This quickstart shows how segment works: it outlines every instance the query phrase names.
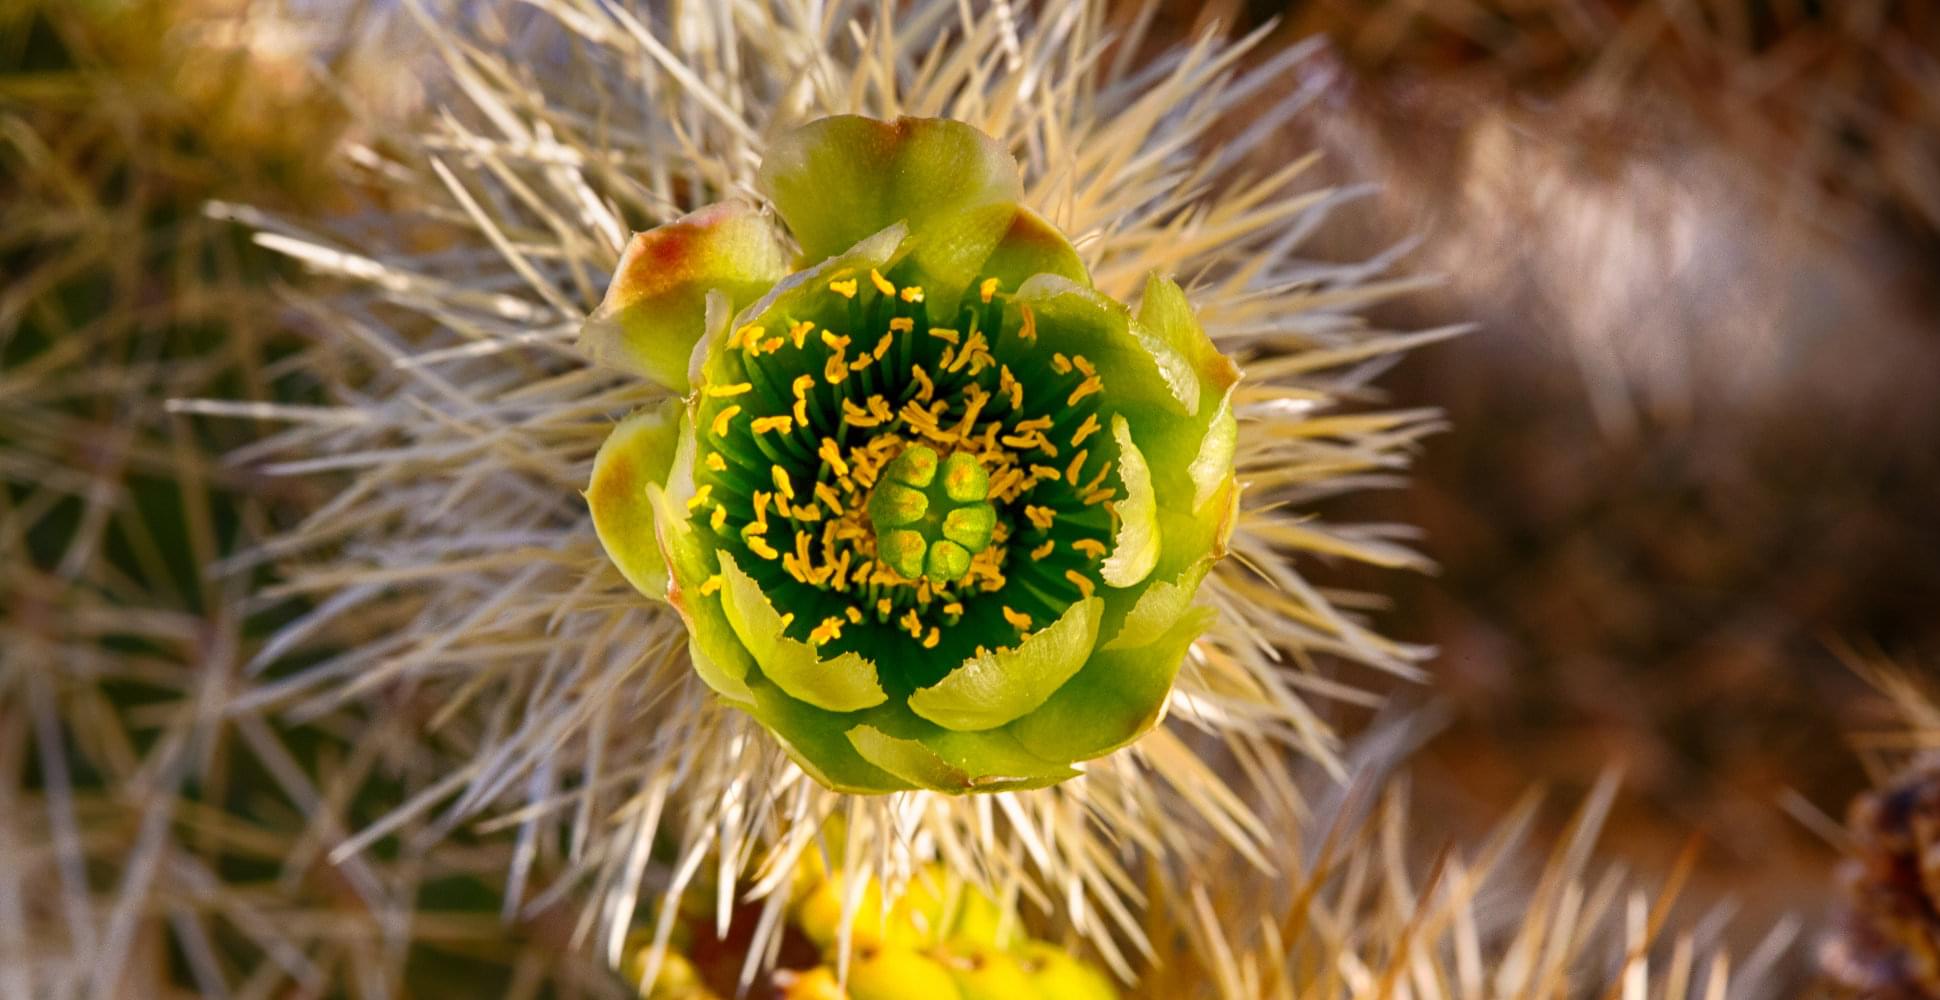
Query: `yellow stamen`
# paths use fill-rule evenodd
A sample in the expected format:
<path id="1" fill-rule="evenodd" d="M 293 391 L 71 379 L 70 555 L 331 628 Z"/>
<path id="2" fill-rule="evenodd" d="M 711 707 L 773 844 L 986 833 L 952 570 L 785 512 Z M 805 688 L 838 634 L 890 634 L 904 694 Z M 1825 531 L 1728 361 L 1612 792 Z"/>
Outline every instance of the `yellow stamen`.
<path id="1" fill-rule="evenodd" d="M 710 517 L 710 525 L 713 530 L 718 533 L 724 530 L 727 517 L 727 511 L 726 507 L 717 505 Z"/>
<path id="2" fill-rule="evenodd" d="M 1073 447 L 1080 446 L 1087 437 L 1101 429 L 1101 426 L 1096 413 L 1088 414 L 1086 419 L 1072 436 L 1071 443 Z"/>
<path id="3" fill-rule="evenodd" d="M 876 360 L 880 361 L 887 352 L 893 345 L 894 339 L 893 334 L 886 333 L 878 342 L 871 354 Z M 892 324 L 892 328 L 895 324 L 893 320 Z"/>
<path id="4" fill-rule="evenodd" d="M 1008 606 L 1002 606 L 1001 610 L 1006 620 L 1015 628 L 1021 631 L 1028 630 L 1032 624 L 1032 617 L 1026 613 L 1016 611 Z"/>
<path id="5" fill-rule="evenodd" d="M 933 327 L 927 332 L 932 336 L 949 344 L 956 345 L 962 341 L 959 331 L 949 328 Z"/>
<path id="6" fill-rule="evenodd" d="M 744 382 L 729 384 L 711 384 L 703 387 L 703 395 L 709 397 L 720 398 L 736 396 L 751 391 L 751 383 Z"/>
<path id="7" fill-rule="evenodd" d="M 837 494 L 829 484 L 822 482 L 817 482 L 814 487 L 815 496 L 828 507 L 832 515 L 839 518 L 843 516 L 845 512 Z"/>
<path id="8" fill-rule="evenodd" d="M 705 461 L 708 468 L 716 472 L 726 471 L 727 467 L 726 461 L 719 452 L 710 452 L 706 457 Z"/>
<path id="9" fill-rule="evenodd" d="M 1055 512 L 1049 508 L 1034 504 L 1025 506 L 1025 515 L 1038 530 L 1049 530 L 1055 522 Z"/>
<path id="10" fill-rule="evenodd" d="M 979 291 L 981 301 L 986 304 L 991 302 L 1000 285 L 999 278 L 992 277 L 984 279 L 980 284 Z"/>
<path id="11" fill-rule="evenodd" d="M 711 596 L 721 590 L 724 584 L 724 579 L 719 573 L 707 578 L 699 589 L 702 596 Z"/>
<path id="12" fill-rule="evenodd" d="M 850 278 L 848 279 L 830 281 L 828 288 L 832 291 L 846 298 L 853 299 L 858 291 L 858 279 Z"/>
<path id="13" fill-rule="evenodd" d="M 845 614 L 851 623 L 860 624 L 863 620 L 863 615 L 861 611 L 858 607 L 852 605 L 845 608 Z M 848 555 L 845 551 L 844 556 Z"/>
<path id="14" fill-rule="evenodd" d="M 1078 588 L 1084 598 L 1089 598 L 1093 595 L 1094 585 L 1091 580 L 1074 570 L 1066 570 L 1064 576 Z"/>
<path id="15" fill-rule="evenodd" d="M 754 433 L 759 434 L 771 431 L 777 431 L 785 435 L 792 431 L 794 423 L 793 417 L 783 415 L 755 418 L 751 425 Z"/>
<path id="16" fill-rule="evenodd" d="M 814 322 L 804 320 L 796 323 L 791 326 L 789 334 L 796 348 L 800 349 L 805 346 L 807 335 L 814 330 Z"/>
<path id="17" fill-rule="evenodd" d="M 918 400 L 928 401 L 933 397 L 935 389 L 932 381 L 920 365 L 913 365 L 912 370 L 912 377 L 919 383 Z"/>
<path id="18" fill-rule="evenodd" d="M 833 438 L 823 438 L 817 454 L 827 463 L 837 476 L 849 476 L 849 466 L 840 455 L 838 446 Z"/>
<path id="19" fill-rule="evenodd" d="M 1061 352 L 1053 354 L 1052 367 L 1059 375 L 1068 374 L 1073 371 L 1074 367 L 1069 358 Z"/>
<path id="20" fill-rule="evenodd" d="M 1048 557 L 1053 551 L 1055 547 L 1055 540 L 1046 540 L 1043 544 L 1032 550 L 1031 555 L 1033 561 L 1041 561 Z"/>
<path id="21" fill-rule="evenodd" d="M 1020 338 L 1027 344 L 1034 344 L 1037 338 L 1037 327 L 1034 311 L 1027 305 L 1020 305 L 1021 321 L 1019 332 Z"/>
<path id="22" fill-rule="evenodd" d="M 929 633 L 922 641 L 922 646 L 926 649 L 934 649 L 940 642 L 940 629 L 935 626 L 931 626 Z"/>
<path id="23" fill-rule="evenodd" d="M 743 410 L 739 405 L 730 405 L 719 412 L 712 421 L 711 430 L 716 437 L 726 437 L 729 433 L 730 424 L 733 418 Z"/>
<path id="24" fill-rule="evenodd" d="M 1101 380 L 1094 375 L 1085 379 L 1068 397 L 1067 405 L 1074 406 L 1082 399 L 1095 393 L 1101 392 L 1103 388 Z"/>
<path id="25" fill-rule="evenodd" d="M 900 293 L 900 298 L 904 301 L 910 303 L 915 303 L 924 301 L 924 291 L 920 286 L 912 285 L 902 289 Z"/>
<path id="26" fill-rule="evenodd" d="M 779 558 L 779 553 L 763 538 L 757 536 L 746 539 L 747 547 L 757 555 L 766 560 L 773 561 Z"/>
<path id="27" fill-rule="evenodd" d="M 1107 551 L 1107 547 L 1101 540 L 1087 538 L 1073 541 L 1069 545 L 1074 549 L 1084 553 L 1094 559 L 1103 558 Z"/>
<path id="28" fill-rule="evenodd" d="M 845 352 L 852 339 L 845 335 L 836 335 L 832 331 L 824 330 L 820 336 L 821 341 L 837 353 Z"/>
<path id="29" fill-rule="evenodd" d="M 793 500 L 795 496 L 794 487 L 785 469 L 780 466 L 773 466 L 772 471 L 772 479 L 782 497 L 789 500 Z"/>
<path id="30" fill-rule="evenodd" d="M 1073 487 L 1077 487 L 1084 463 L 1088 455 L 1088 450 L 1080 450 L 1074 457 L 1066 470 L 1065 477 L 1067 482 Z"/>
<path id="31" fill-rule="evenodd" d="M 844 622 L 842 618 L 832 616 L 824 619 L 810 634 L 809 641 L 812 645 L 821 645 L 833 640 L 839 639 Z"/>
<path id="32" fill-rule="evenodd" d="M 870 280 L 878 292 L 883 295 L 892 296 L 896 294 L 896 287 L 880 274 L 878 270 L 872 268 L 869 273 Z"/>
<path id="33" fill-rule="evenodd" d="M 713 487 L 709 484 L 702 484 L 697 489 L 694 495 L 687 500 L 687 509 L 691 512 L 707 504 Z"/>

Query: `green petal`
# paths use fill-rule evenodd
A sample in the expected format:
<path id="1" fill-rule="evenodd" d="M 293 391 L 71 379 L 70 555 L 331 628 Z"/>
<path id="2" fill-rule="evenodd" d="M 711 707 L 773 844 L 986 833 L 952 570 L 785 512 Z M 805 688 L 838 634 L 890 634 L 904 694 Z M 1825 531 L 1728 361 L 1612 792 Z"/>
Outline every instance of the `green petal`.
<path id="1" fill-rule="evenodd" d="M 978 791 L 1009 791 L 1048 786 L 1075 776 L 1077 772 L 1063 764 L 1044 760 L 1026 751 L 1011 734 L 1000 731 L 985 733 L 942 733 L 925 740 L 898 738 L 866 723 L 847 730 L 847 740 L 866 761 L 921 788 L 950 793 Z"/>
<path id="2" fill-rule="evenodd" d="M 665 482 L 680 439 L 683 415 L 679 401 L 669 400 L 657 407 L 636 412 L 614 428 L 596 455 L 586 496 L 596 534 L 609 557 L 638 592 L 656 600 L 665 600 L 669 582 L 668 570 L 656 535 L 654 511 L 647 492 L 648 485 Z"/>
<path id="3" fill-rule="evenodd" d="M 844 734 L 855 724 L 843 716 L 792 698 L 768 682 L 755 678 L 756 701 L 750 712 L 773 735 L 784 751 L 809 776 L 830 790 L 851 794 L 875 794 L 912 789 L 916 784 L 882 769 L 860 755 Z"/>
<path id="4" fill-rule="evenodd" d="M 1121 413 L 1112 415 L 1112 433 L 1118 445 L 1118 471 L 1127 494 L 1116 506 L 1121 521 L 1111 552 L 1100 568 L 1100 577 L 1106 585 L 1121 588 L 1129 587 L 1146 578 L 1156 564 L 1160 553 L 1160 540 L 1157 519 L 1157 507 L 1149 471 L 1141 451 L 1132 439 L 1129 424 Z"/>
<path id="5" fill-rule="evenodd" d="M 1083 355 L 1096 365 L 1113 407 L 1166 420 L 1190 416 L 1198 409 L 1197 382 L 1185 358 L 1133 320 L 1127 308 L 1106 296 L 1059 275 L 1041 274 L 1026 281 L 1011 298 L 1014 307 L 1034 310 L 1040 350 Z"/>
<path id="6" fill-rule="evenodd" d="M 801 245 L 804 258 L 810 261 L 837 254 L 869 235 L 899 222 L 909 224 L 913 278 L 931 292 L 930 299 L 945 316 L 954 309 L 956 297 L 978 276 L 978 269 L 1010 228 L 1021 189 L 1016 163 L 1000 144 L 969 125 L 945 119 L 899 118 L 892 122 L 846 115 L 820 119 L 780 136 L 772 144 L 757 175 L 757 186 L 768 196 Z"/>
<path id="7" fill-rule="evenodd" d="M 1113 630 L 1110 638 L 1101 645 L 1102 650 L 1134 649 L 1157 641 L 1179 621 L 1191 607 L 1199 586 L 1211 568 L 1213 561 L 1209 556 L 1190 566 L 1175 579 L 1156 581 L 1141 591 L 1121 621 L 1106 623 Z"/>
<path id="8" fill-rule="evenodd" d="M 932 687 L 918 689 L 907 702 L 916 715 L 954 731 L 980 731 L 1003 725 L 1039 707 L 1082 666 L 1095 645 L 1103 602 L 1095 597 L 1072 604 L 1056 622 L 1026 637 L 1017 647 L 971 656 Z"/>
<path id="9" fill-rule="evenodd" d="M 871 707 L 887 700 L 873 663 L 852 651 L 824 661 L 810 644 L 783 635 L 785 624 L 757 583 L 738 567 L 730 553 L 723 551 L 719 556 L 724 585 L 719 595 L 726 617 L 764 675 L 790 696 L 828 711 L 845 712 Z"/>
<path id="10" fill-rule="evenodd" d="M 658 534 L 671 578 L 666 598 L 681 616 L 688 630 L 690 658 L 700 679 L 730 703 L 747 710 L 756 700 L 748 679 L 755 666 L 753 660 L 726 617 L 719 600 L 702 596 L 696 588 L 711 574 L 703 551 L 683 516 L 684 501 L 674 499 L 658 485 L 648 485 L 648 495 L 655 512 Z M 684 451 L 691 461 L 691 428 L 683 428 Z"/>
<path id="11" fill-rule="evenodd" d="M 1088 272 L 1066 236 L 1053 225 L 1031 210 L 1020 205 L 1009 229 L 980 269 L 980 276 L 999 278 L 1001 288 L 1012 290 L 1019 288 L 1029 279 L 1039 274 L 1058 275 L 1087 288 L 1092 284 Z"/>
<path id="12" fill-rule="evenodd" d="M 1108 754 L 1128 744 L 1156 724 L 1161 715 L 1178 670 L 1192 643 L 1215 617 L 1211 608 L 1197 607 L 1182 616 L 1157 640 L 1135 648 L 1099 650 L 1085 667 L 1040 708 L 1009 727 L 1026 749 L 1041 757 L 1070 760 L 1087 760 Z"/>
<path id="13" fill-rule="evenodd" d="M 1167 277 L 1154 273 L 1147 280 L 1135 325 L 1187 364 L 1195 398 L 1210 405 L 1193 411 L 1191 421 L 1138 426 L 1140 441 L 1155 471 L 1155 487 L 1161 505 L 1188 505 L 1193 512 L 1201 512 L 1231 472 L 1238 428 L 1231 411 L 1232 394 L 1241 376 L 1236 366 L 1217 349 L 1198 324 L 1183 290 Z"/>
<path id="14" fill-rule="evenodd" d="M 724 291 L 737 306 L 756 299 L 787 272 L 787 252 L 772 224 L 752 206 L 731 202 L 710 206 L 653 230 L 635 234 L 625 250 L 602 302 L 581 328 L 579 346 L 593 362 L 644 377 L 680 393 L 688 391 L 688 364 L 695 344 L 702 336 L 706 295 L 713 290 Z"/>

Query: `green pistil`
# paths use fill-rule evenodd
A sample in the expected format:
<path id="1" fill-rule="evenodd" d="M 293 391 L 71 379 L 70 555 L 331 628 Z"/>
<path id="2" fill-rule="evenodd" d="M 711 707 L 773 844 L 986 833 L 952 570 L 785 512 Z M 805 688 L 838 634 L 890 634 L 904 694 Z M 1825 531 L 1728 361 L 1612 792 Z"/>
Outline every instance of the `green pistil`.
<path id="1" fill-rule="evenodd" d="M 989 475 L 972 455 L 957 451 L 941 459 L 932 448 L 918 443 L 907 448 L 888 464 L 868 502 L 867 512 L 877 537 L 877 553 L 899 574 L 912 579 L 924 576 L 939 586 L 961 579 L 969 571 L 972 557 L 990 544 L 996 521 L 995 509 L 988 501 Z"/>

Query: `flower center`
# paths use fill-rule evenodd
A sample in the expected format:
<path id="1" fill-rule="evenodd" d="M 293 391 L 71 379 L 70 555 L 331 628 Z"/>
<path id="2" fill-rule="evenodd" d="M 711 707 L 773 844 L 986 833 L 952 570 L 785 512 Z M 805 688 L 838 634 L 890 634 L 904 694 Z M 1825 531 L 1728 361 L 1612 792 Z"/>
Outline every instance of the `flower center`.
<path id="1" fill-rule="evenodd" d="M 1001 294 L 994 278 L 978 284 L 952 314 L 932 314 L 923 291 L 870 272 L 832 274 L 825 285 L 730 333 L 700 389 L 696 491 L 689 503 L 691 523 L 731 549 L 783 617 L 787 634 L 835 655 L 851 649 L 897 667 L 909 684 L 922 684 L 925 671 L 985 647 L 1004 647 L 1053 622 L 1075 601 L 1091 596 L 1117 526 L 1119 485 L 1103 379 L 1088 358 L 1040 344 L 1033 311 Z M 723 586 L 718 574 L 701 588 L 704 596 Z"/>
<path id="2" fill-rule="evenodd" d="M 940 461 L 934 449 L 918 443 L 903 450 L 885 469 L 868 502 L 866 510 L 874 528 L 878 555 L 905 578 L 925 577 L 934 585 L 956 582 L 969 572 L 972 557 L 988 548 L 997 521 L 994 506 L 988 502 L 989 477 L 977 458 L 959 450 Z"/>

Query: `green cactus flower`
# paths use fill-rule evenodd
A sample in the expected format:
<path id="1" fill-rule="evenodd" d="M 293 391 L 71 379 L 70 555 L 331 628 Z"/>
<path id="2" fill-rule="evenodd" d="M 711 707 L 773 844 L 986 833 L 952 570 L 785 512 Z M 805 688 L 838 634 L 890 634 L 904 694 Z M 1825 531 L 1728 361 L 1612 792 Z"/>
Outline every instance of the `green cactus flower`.
<path id="1" fill-rule="evenodd" d="M 755 206 L 724 202 L 634 237 L 580 342 L 591 359 L 656 382 L 679 397 L 623 421 L 599 451 L 587 495 L 601 544 L 630 583 L 683 615 L 697 674 L 723 698 L 758 719 L 812 777 L 841 792 L 976 791 L 1040 787 L 1075 775 L 1072 765 L 1119 749 L 1156 723 L 1183 658 L 1211 616 L 1192 597 L 1225 545 L 1237 505 L 1231 396 L 1239 371 L 1204 336 L 1181 289 L 1163 275 L 1148 278 L 1136 313 L 1096 290 L 1067 238 L 1025 206 L 1015 161 L 992 139 L 959 121 L 824 118 L 779 137 L 757 178 L 788 236 Z"/>

